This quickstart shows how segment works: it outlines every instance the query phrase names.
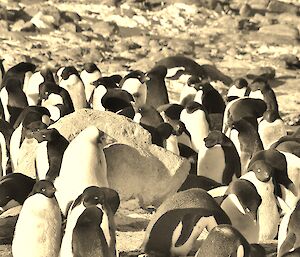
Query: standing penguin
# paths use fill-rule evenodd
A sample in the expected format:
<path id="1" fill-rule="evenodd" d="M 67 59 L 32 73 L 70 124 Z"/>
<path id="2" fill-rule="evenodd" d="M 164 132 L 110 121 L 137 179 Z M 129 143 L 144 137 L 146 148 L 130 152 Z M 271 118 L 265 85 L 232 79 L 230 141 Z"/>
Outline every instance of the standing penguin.
<path id="1" fill-rule="evenodd" d="M 156 66 L 150 70 L 146 74 L 149 79 L 146 83 L 147 87 L 147 91 L 146 104 L 151 105 L 155 108 L 156 108 L 164 104 L 168 104 L 169 102 L 168 92 L 166 86 L 165 82 L 165 78 L 167 74 L 167 68 L 164 66 Z"/>
<path id="2" fill-rule="evenodd" d="M 196 240 L 205 228 L 209 231 L 219 224 L 231 224 L 230 220 L 223 210 L 218 205 L 216 202 L 205 190 L 197 188 L 179 192 L 168 198 L 167 198 L 157 210 L 147 227 L 143 244 L 143 249 L 145 253 L 154 255 L 155 256 L 187 256 L 188 254 L 195 245 Z"/>
<path id="3" fill-rule="evenodd" d="M 193 149 L 197 152 L 201 149 L 203 148 L 204 143 L 204 139 L 208 136 L 210 128 L 209 123 L 208 117 L 207 113 L 205 109 L 202 105 L 198 103 L 193 101 L 193 102 L 188 103 L 185 108 L 186 109 L 183 109 L 180 115 L 180 119 L 184 124 L 186 128 L 189 132 L 191 136 L 192 149 Z"/>
<path id="4" fill-rule="evenodd" d="M 12 125 L 13 125 L 24 108 L 28 106 L 28 104 L 26 96 L 22 89 L 22 86 L 20 81 L 16 79 L 12 78 L 8 78 L 6 81 L 5 85 L 6 86 L 1 89 L 0 95 L 3 111 L 2 117 L 8 122 Z"/>
<path id="5" fill-rule="evenodd" d="M 114 215 L 118 208 L 120 201 L 118 193 L 114 189 L 92 186 L 86 188 L 83 192 L 72 204 L 69 212 L 64 236 L 62 242 L 60 253 L 60 257 L 81 257 L 88 256 L 111 257 L 117 256 L 116 251 L 116 241 Z"/>
<path id="6" fill-rule="evenodd" d="M 248 86 L 248 83 L 246 79 L 242 78 L 236 78 L 238 79 L 234 80 L 229 89 L 227 93 L 226 98 L 227 102 L 231 102 L 231 101 L 236 99 L 246 97 L 244 96 L 249 96 L 251 90 L 250 89 Z"/>
<path id="7" fill-rule="evenodd" d="M 51 257 L 58 256 L 61 242 L 61 227 L 62 223 L 60 210 L 54 195 L 55 189 L 52 183 L 45 180 L 40 180 L 34 186 L 31 195 L 26 199 L 21 210 L 16 226 L 12 246 L 12 254 L 16 257 L 38 257 L 42 256 L 47 257 Z"/>
<path id="8" fill-rule="evenodd" d="M 33 132 L 33 136 L 39 143 L 36 150 L 35 167 L 36 165 L 36 173 L 39 180 L 45 179 L 54 182 L 59 173 L 64 152 L 69 144 L 69 143 L 56 129 L 52 128 L 50 129 L 46 129 L 40 130 L 36 132 Z"/>
<path id="9" fill-rule="evenodd" d="M 32 131 L 40 129 L 44 129 L 48 127 L 50 123 L 50 114 L 48 110 L 44 107 L 38 106 L 29 106 L 24 109 L 17 120 L 14 125 L 15 130 L 11 136 L 10 145 L 10 153 L 12 170 L 14 171 L 17 168 L 19 155 L 19 151 L 22 143 L 26 137 L 32 137 Z"/>
<path id="10" fill-rule="evenodd" d="M 39 98 L 38 102 L 40 106 L 46 107 L 49 111 L 51 115 L 51 120 L 55 122 L 56 121 L 60 119 L 62 117 L 73 112 L 74 112 L 74 108 L 72 100 L 67 90 L 51 82 L 45 82 L 40 85 L 39 90 Z"/>
<path id="11" fill-rule="evenodd" d="M 52 72 L 49 67 L 44 67 L 39 71 L 35 72 L 30 78 L 28 83 L 28 87 L 25 89 L 24 87 L 24 93 L 26 94 L 28 102 L 28 105 L 36 105 L 38 104 L 39 96 L 39 89 L 41 84 L 44 83 L 55 83 L 54 77 Z"/>
<path id="12" fill-rule="evenodd" d="M 224 225 L 219 225 L 212 229 L 209 234 L 200 247 L 200 248 L 194 257 L 226 257 L 230 256 L 245 257 L 265 257 L 265 252 L 262 248 L 258 254 L 256 247 L 250 244 L 240 232 L 233 226 L 222 224 Z"/>
<path id="13" fill-rule="evenodd" d="M 147 95 L 147 88 L 146 81 L 150 79 L 141 71 L 139 70 L 135 70 L 124 76 L 120 82 L 120 87 L 130 93 L 133 97 L 135 101 L 135 105 L 138 107 L 146 103 Z"/>
<path id="14" fill-rule="evenodd" d="M 231 140 L 227 137 L 220 131 L 215 130 L 210 132 L 206 138 L 204 138 L 205 146 L 201 148 L 198 154 L 198 162 L 197 175 L 207 177 L 214 180 L 219 183 L 228 185 L 232 180 L 234 178 L 239 178 L 241 175 L 241 167 L 240 158 L 238 153 L 234 145 Z"/>
<path id="15" fill-rule="evenodd" d="M 59 176 L 55 179 L 55 186 L 57 189 L 56 196 L 63 215 L 66 216 L 68 208 L 69 208 L 72 201 L 78 197 L 87 186 L 100 186 L 108 187 L 107 174 L 107 168 L 106 159 L 103 151 L 104 143 L 104 133 L 100 131 L 94 126 L 89 126 L 77 135 L 70 143 L 64 153 Z"/>
<path id="16" fill-rule="evenodd" d="M 74 66 L 68 66 L 63 69 L 63 70 L 61 74 L 61 78 L 62 78 L 59 83 L 59 87 L 60 86 L 68 91 L 72 100 L 73 104 L 75 110 L 88 107 L 87 106 L 87 102 L 86 98 L 84 85 L 80 77 L 78 72 Z"/>
<path id="17" fill-rule="evenodd" d="M 95 85 L 92 83 L 94 82 L 98 80 L 98 79 L 102 77 L 102 74 L 100 70 L 95 63 L 85 63 L 83 67 L 83 69 L 80 74 L 80 76 L 83 82 L 85 89 L 86 98 L 87 102 L 89 102 L 91 95 L 95 88 Z"/>

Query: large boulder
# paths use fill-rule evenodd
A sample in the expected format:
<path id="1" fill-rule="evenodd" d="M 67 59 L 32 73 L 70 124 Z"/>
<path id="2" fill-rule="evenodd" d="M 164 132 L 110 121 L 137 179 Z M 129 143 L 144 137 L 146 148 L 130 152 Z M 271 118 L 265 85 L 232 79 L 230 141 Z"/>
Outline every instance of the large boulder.
<path id="1" fill-rule="evenodd" d="M 121 200 L 138 199 L 140 206 L 147 206 L 151 205 L 158 206 L 168 196 L 176 192 L 187 177 L 190 168 L 190 164 L 187 160 L 151 143 L 151 136 L 147 130 L 143 129 L 140 125 L 133 122 L 129 119 L 111 112 L 98 111 L 87 109 L 82 109 L 64 117 L 51 126 L 58 130 L 66 139 L 70 141 L 78 135 L 82 130 L 91 125 L 94 125 L 107 134 L 107 145 L 104 150 L 106 157 L 108 169 L 108 179 L 110 186 L 119 192 Z M 17 169 L 16 170 L 31 177 L 35 177 L 35 167 L 34 162 L 37 143 L 36 139 L 25 139 L 21 147 L 20 157 Z"/>
<path id="2" fill-rule="evenodd" d="M 268 25 L 260 27 L 259 32 L 260 36 L 264 38 L 266 42 L 279 43 L 283 43 L 288 44 L 292 42 L 298 42 L 299 38 L 299 32 L 297 28 L 291 25 L 281 24 L 275 24 L 273 25 Z"/>
<path id="3" fill-rule="evenodd" d="M 269 12 L 280 13 L 288 13 L 295 14 L 295 15 L 299 14 L 299 10 L 300 10 L 299 6 L 294 5 L 294 4 L 282 2 L 282 1 L 275 0 L 271 0 L 268 5 L 267 9 Z"/>

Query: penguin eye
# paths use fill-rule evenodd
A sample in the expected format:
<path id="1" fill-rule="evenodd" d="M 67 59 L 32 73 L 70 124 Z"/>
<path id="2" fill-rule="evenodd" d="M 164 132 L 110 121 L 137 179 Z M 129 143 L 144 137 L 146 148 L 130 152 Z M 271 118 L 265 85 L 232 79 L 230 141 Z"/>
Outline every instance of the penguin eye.
<path id="1" fill-rule="evenodd" d="M 96 196 L 95 195 L 94 200 L 98 200 L 99 198 L 100 197 Z"/>
<path id="2" fill-rule="evenodd" d="M 11 197 L 8 195 L 4 198 L 9 199 Z"/>
<path id="3" fill-rule="evenodd" d="M 41 191 L 44 192 L 47 190 L 44 188 L 42 188 Z"/>
<path id="4" fill-rule="evenodd" d="M 250 212 L 250 209 L 248 208 L 244 209 L 247 211 L 245 212 Z"/>
<path id="5" fill-rule="evenodd" d="M 260 167 L 259 169 L 258 167 L 257 172 L 260 173 L 261 171 Z"/>

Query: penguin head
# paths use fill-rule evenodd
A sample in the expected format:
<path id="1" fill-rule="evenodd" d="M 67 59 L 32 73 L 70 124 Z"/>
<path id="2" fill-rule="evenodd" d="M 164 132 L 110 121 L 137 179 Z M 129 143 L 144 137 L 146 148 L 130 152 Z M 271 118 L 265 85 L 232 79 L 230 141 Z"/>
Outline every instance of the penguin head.
<path id="1" fill-rule="evenodd" d="M 39 94 L 40 100 L 45 99 L 43 100 L 47 100 L 50 94 L 53 93 L 59 94 L 59 91 L 60 87 L 54 82 L 47 82 L 49 81 L 42 83 L 39 88 Z"/>
<path id="2" fill-rule="evenodd" d="M 167 68 L 163 65 L 160 65 L 156 66 L 146 73 L 146 76 L 151 79 L 156 78 L 165 78 L 167 74 Z"/>
<path id="3" fill-rule="evenodd" d="M 53 198 L 55 195 L 56 190 L 52 182 L 47 180 L 41 180 L 37 182 L 36 182 L 34 186 L 33 185 L 32 195 L 37 194 L 42 194 L 47 197 L 49 198 Z"/>
<path id="4" fill-rule="evenodd" d="M 84 70 L 88 73 L 93 73 L 95 71 L 100 71 L 98 67 L 97 67 L 95 63 L 85 63 L 83 67 Z"/>
<path id="5" fill-rule="evenodd" d="M 162 139 L 163 140 L 165 140 L 169 138 L 173 133 L 173 127 L 168 123 L 162 122 L 164 123 L 159 124 L 156 128 L 158 132 Z"/>
<path id="6" fill-rule="evenodd" d="M 178 120 L 173 120 L 171 124 L 173 128 L 173 134 L 177 136 L 181 136 L 184 132 L 189 135 L 189 133 L 186 128 L 184 123 L 183 122 Z"/>
<path id="7" fill-rule="evenodd" d="M 119 84 L 122 78 L 120 75 L 113 75 L 109 77 L 102 77 L 91 83 L 96 87 L 101 86 L 102 86 L 106 88 L 106 89 L 111 88 L 118 88 L 119 86 Z"/>
<path id="8" fill-rule="evenodd" d="M 267 182 L 273 177 L 274 169 L 273 167 L 264 160 L 256 160 L 255 162 L 251 163 L 250 164 L 247 170 L 249 172 L 253 171 L 257 179 L 263 182 Z"/>
<path id="9" fill-rule="evenodd" d="M 94 144 L 101 144 L 101 145 L 105 144 L 105 141 L 106 137 L 104 132 L 100 130 L 95 126 L 89 126 L 82 131 L 80 133 L 77 137 L 79 136 L 84 137 L 90 142 Z"/>
<path id="10" fill-rule="evenodd" d="M 27 114 L 22 123 L 24 131 L 24 136 L 28 138 L 32 138 L 35 132 L 37 132 L 43 129 L 46 129 L 50 124 L 50 115 L 36 112 L 34 112 Z"/>
<path id="11" fill-rule="evenodd" d="M 35 131 L 32 133 L 33 137 L 34 138 L 40 143 L 44 141 L 46 141 L 50 142 L 54 141 L 58 138 L 62 136 L 55 128 L 50 128 L 52 129 L 43 129 Z"/>
<path id="12" fill-rule="evenodd" d="M 63 80 L 68 80 L 70 84 L 73 84 L 77 82 L 80 77 L 78 72 L 74 66 L 68 66 L 64 68 L 61 74 L 62 81 Z"/>
<path id="13" fill-rule="evenodd" d="M 236 78 L 238 79 L 234 80 L 233 85 L 238 89 L 240 89 L 248 87 L 248 83 L 246 79 L 242 78 Z"/>
<path id="14" fill-rule="evenodd" d="M 163 122 L 164 121 L 160 114 L 153 106 L 146 104 L 145 104 L 136 108 L 136 113 L 133 120 L 137 123 L 138 123 L 151 126 L 156 126 Z"/>
<path id="15" fill-rule="evenodd" d="M 256 189 L 256 188 L 252 183 L 248 181 L 243 179 L 239 179 L 230 183 L 227 190 L 225 194 L 226 195 L 230 198 L 240 212 L 245 215 L 249 215 L 255 222 L 257 219 L 257 212 L 262 200 Z"/>
<path id="16" fill-rule="evenodd" d="M 115 113 L 125 108 L 130 107 L 132 102 L 134 102 L 134 99 L 132 95 L 126 91 L 119 88 L 113 88 L 111 89 L 107 89 L 106 93 L 102 96 L 101 103 L 105 110 L 115 112 Z"/>
<path id="17" fill-rule="evenodd" d="M 266 90 L 270 89 L 270 85 L 268 84 L 268 80 L 265 78 L 261 76 L 259 77 L 258 77 L 252 81 L 252 82 L 249 86 L 251 90 L 251 91 L 255 91 L 260 90 L 262 92 L 266 91 Z"/>
<path id="18" fill-rule="evenodd" d="M 158 111 L 164 119 L 165 121 L 174 120 L 179 120 L 180 118 L 181 111 L 184 109 L 184 106 L 180 104 L 173 104 L 168 103 L 170 104 L 165 104 L 158 107 L 157 109 Z"/>
<path id="19" fill-rule="evenodd" d="M 273 110 L 269 109 L 271 110 L 266 110 L 263 115 L 263 120 L 265 120 L 270 123 L 274 122 L 275 120 L 280 119 L 280 118 L 279 114 L 277 110 Z"/>
<path id="20" fill-rule="evenodd" d="M 223 145 L 223 144 L 226 140 L 226 138 L 225 134 L 218 130 L 213 130 L 215 131 L 210 131 L 207 137 L 205 139 L 204 137 L 205 146 L 208 148 L 210 148 L 218 144 Z"/>
<path id="21" fill-rule="evenodd" d="M 43 76 L 45 83 L 46 81 L 49 82 L 55 83 L 54 77 L 52 72 L 50 68 L 46 66 L 44 67 L 42 67 L 40 71 L 40 74 Z"/>
<path id="22" fill-rule="evenodd" d="M 134 80 L 138 80 L 141 84 L 145 83 L 149 78 L 147 77 L 145 73 L 139 70 L 136 70 L 132 71 L 123 78 L 120 82 L 120 83 L 123 87 L 125 82 L 126 84 L 126 80 L 128 80 L 132 79 L 132 81 Z"/>
<path id="23" fill-rule="evenodd" d="M 187 113 L 190 114 L 191 114 L 199 110 L 205 112 L 206 112 L 206 111 L 202 104 L 198 103 L 199 102 L 191 101 L 193 102 L 189 102 L 185 107 Z"/>

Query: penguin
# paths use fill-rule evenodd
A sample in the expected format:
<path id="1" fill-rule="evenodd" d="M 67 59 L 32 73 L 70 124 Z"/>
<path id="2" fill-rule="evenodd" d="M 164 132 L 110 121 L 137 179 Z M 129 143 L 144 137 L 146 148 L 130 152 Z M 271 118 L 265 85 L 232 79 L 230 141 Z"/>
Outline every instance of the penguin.
<path id="1" fill-rule="evenodd" d="M 246 238 L 249 243 L 259 243 L 259 238 L 258 209 L 262 202 L 262 199 L 253 183 L 247 180 L 243 179 L 239 179 L 231 182 L 227 188 L 224 194 L 215 195 L 215 197 L 222 197 L 220 200 L 220 205 L 230 219 L 234 227 L 239 230 L 242 235 Z M 213 195 L 217 192 L 221 192 L 217 187 L 207 192 Z"/>
<path id="2" fill-rule="evenodd" d="M 54 77 L 52 72 L 49 67 L 44 67 L 39 71 L 35 72 L 30 78 L 28 83 L 28 87 L 25 89 L 24 87 L 24 92 L 26 95 L 28 103 L 28 105 L 36 105 L 38 104 L 39 96 L 39 89 L 41 84 L 44 83 L 55 83 Z"/>
<path id="3" fill-rule="evenodd" d="M 45 107 L 37 106 L 29 106 L 23 110 L 18 119 L 15 123 L 14 126 L 15 129 L 11 137 L 10 144 L 10 153 L 12 170 L 14 171 L 17 167 L 18 164 L 19 152 L 21 145 L 25 138 L 32 138 L 32 131 L 40 129 L 46 129 L 50 124 L 50 113 Z"/>
<path id="4" fill-rule="evenodd" d="M 278 226 L 280 218 L 278 207 L 278 199 L 274 193 L 275 187 L 272 178 L 272 174 L 267 171 L 262 172 L 257 169 L 249 169 L 249 171 L 240 178 L 250 181 L 255 187 L 257 191 L 260 196 L 262 201 L 258 208 L 257 216 L 258 216 L 259 235 L 258 242 L 264 242 L 267 240 L 271 240 L 275 238 L 278 232 Z M 260 177 L 260 179 L 257 178 Z"/>
<path id="5" fill-rule="evenodd" d="M 59 86 L 67 90 L 69 93 L 72 100 L 73 104 L 75 110 L 83 108 L 85 108 L 88 106 L 87 104 L 84 85 L 80 77 L 78 72 L 74 66 L 68 66 L 63 69 L 63 70 L 61 74 L 61 78 L 62 78 L 59 83 Z"/>
<path id="6" fill-rule="evenodd" d="M 196 254 L 195 257 L 203 257 L 201 256 L 210 257 L 226 257 L 230 256 L 245 257 L 265 257 L 265 250 L 261 247 L 258 252 L 255 246 L 250 245 L 246 238 L 240 233 L 240 231 L 233 226 L 225 224 L 216 226 L 212 229 L 205 240 L 204 240 Z"/>
<path id="7" fill-rule="evenodd" d="M 253 170 L 257 176 L 258 179 L 263 182 L 266 176 L 263 174 L 271 174 L 272 178 L 273 178 L 276 191 L 275 194 L 283 199 L 286 204 L 290 207 L 294 207 L 297 201 L 300 188 L 300 182 L 298 178 L 300 167 L 294 171 L 294 170 L 289 167 L 288 161 L 284 153 L 280 152 L 275 149 L 269 149 L 267 150 L 263 150 L 256 153 L 251 160 L 248 166 L 248 170 Z"/>
<path id="8" fill-rule="evenodd" d="M 56 189 L 57 187 L 56 195 L 59 205 L 64 216 L 66 216 L 69 207 L 73 200 L 75 200 L 87 186 L 100 186 L 108 187 L 107 172 L 107 164 L 103 150 L 105 137 L 104 133 L 94 126 L 88 126 L 75 137 L 70 143 L 64 152 L 59 175 L 54 182 Z M 70 178 L 73 182 L 70 183 Z"/>
<path id="9" fill-rule="evenodd" d="M 109 188 L 92 186 L 85 188 L 82 194 L 78 196 L 76 200 L 72 204 L 68 215 L 65 232 L 62 242 L 60 253 L 60 257 L 90 256 L 113 257 L 117 256 L 116 245 L 116 235 L 115 233 L 116 229 L 114 219 L 114 215 L 119 207 L 120 201 L 118 193 L 114 190 Z"/>
<path id="10" fill-rule="evenodd" d="M 0 176 L 4 176 L 11 172 L 10 163 L 10 152 L 9 154 L 10 148 L 10 142 L 12 134 L 14 130 L 12 126 L 9 123 L 2 119 L 0 119 L 0 143 L 1 155 Z"/>
<path id="11" fill-rule="evenodd" d="M 211 189 L 217 188 L 224 185 L 221 184 L 209 178 L 202 176 L 197 176 L 199 175 L 189 173 L 187 177 L 177 192 L 183 191 L 194 188 L 200 188 L 205 190 L 206 191 L 213 190 Z"/>
<path id="12" fill-rule="evenodd" d="M 36 150 L 35 164 L 37 177 L 40 181 L 44 179 L 53 182 L 59 174 L 59 173 L 64 152 L 70 143 L 54 128 L 50 128 L 48 129 L 44 129 L 37 131 L 33 131 L 33 136 L 39 143 Z"/>
<path id="13" fill-rule="evenodd" d="M 210 126 L 207 113 L 203 105 L 193 101 L 193 102 L 188 103 L 185 108 L 186 109 L 183 109 L 180 115 L 180 119 L 184 124 L 191 136 L 192 149 L 196 151 L 197 152 L 199 152 L 199 149 L 202 149 L 204 144 L 204 140 L 208 135 L 210 130 Z"/>
<path id="14" fill-rule="evenodd" d="M 263 100 L 259 99 L 255 99 L 247 97 L 243 98 L 239 98 L 230 102 L 227 104 L 224 112 L 223 125 L 222 131 L 225 135 L 229 137 L 230 133 L 230 131 L 228 128 L 228 123 L 231 122 L 237 121 L 243 118 L 254 117 L 259 120 L 263 115 L 266 110 L 267 110 L 267 106 L 265 102 Z"/>
<path id="15" fill-rule="evenodd" d="M 257 130 L 257 121 L 255 117 L 251 118 L 243 118 L 239 120 L 234 122 L 229 126 L 231 130 L 231 134 L 230 138 L 234 144 L 240 156 L 241 168 L 241 175 L 245 174 L 247 168 L 250 161 L 255 154 L 255 153 L 259 151 L 264 150 L 263 145 Z"/>
<path id="16" fill-rule="evenodd" d="M 13 201 L 22 206 L 24 202 L 32 190 L 35 183 L 35 179 L 29 177 L 21 173 L 12 173 L 2 177 L 0 180 L 0 206 L 2 210 L 8 209 L 11 202 Z"/>
<path id="17" fill-rule="evenodd" d="M 22 89 L 26 89 L 28 85 L 29 79 L 32 75 L 36 68 L 36 65 L 33 64 L 29 62 L 20 62 L 6 71 L 6 72 L 4 75 L 3 80 L 1 85 L 1 89 L 4 87 L 6 87 L 7 80 L 12 78 L 18 80 L 19 80 L 20 84 Z"/>
<path id="18" fill-rule="evenodd" d="M 277 149 L 278 151 L 291 153 L 298 157 L 300 157 L 300 138 L 295 137 L 292 135 L 293 136 L 287 135 L 289 136 L 284 136 L 279 139 L 270 146 L 270 149 Z"/>
<path id="19" fill-rule="evenodd" d="M 250 89 L 248 86 L 248 81 L 242 77 L 240 78 L 235 79 L 228 90 L 226 97 L 226 101 L 229 102 L 236 99 L 246 97 L 244 96 L 249 96 L 251 90 Z"/>
<path id="20" fill-rule="evenodd" d="M 292 256 L 294 255 L 289 255 L 286 253 L 292 252 L 292 251 L 300 248 L 299 242 L 300 236 L 300 232 L 299 234 L 300 228 L 299 220 L 300 214 L 300 202 L 298 201 L 294 209 L 282 219 L 280 226 L 279 234 L 278 239 L 278 257 L 288 256 Z M 299 253 L 298 249 L 297 252 Z"/>
<path id="21" fill-rule="evenodd" d="M 12 125 L 13 125 L 24 108 L 28 106 L 28 104 L 26 96 L 22 89 L 22 86 L 20 81 L 16 79 L 12 78 L 8 78 L 6 81 L 5 85 L 6 86 L 1 89 L 0 96 L 0 100 L 1 98 L 3 112 L 2 117 L 8 122 Z"/>
<path id="22" fill-rule="evenodd" d="M 92 83 L 95 87 L 95 88 L 92 93 L 89 100 L 89 105 L 95 110 L 105 110 L 105 107 L 103 107 L 102 100 L 103 96 L 111 89 L 119 89 L 119 84 L 122 78 L 121 76 L 117 75 L 113 75 L 109 77 L 102 77 Z"/>
<path id="23" fill-rule="evenodd" d="M 41 180 L 34 185 L 32 192 L 29 197 L 25 200 L 17 221 L 12 244 L 12 252 L 13 256 L 18 257 L 18 256 L 29 257 L 41 256 L 48 257 L 58 256 L 61 242 L 61 230 L 62 222 L 60 210 L 55 197 L 55 188 L 52 182 Z"/>
<path id="24" fill-rule="evenodd" d="M 73 112 L 74 112 L 74 108 L 72 100 L 68 91 L 65 89 L 52 82 L 45 82 L 40 85 L 39 90 L 39 97 L 38 104 L 42 106 L 47 108 L 49 111 L 51 116 L 50 117 L 53 122 L 55 122 L 61 118 L 62 117 Z"/>
<path id="25" fill-rule="evenodd" d="M 0 59 L 0 85 L 1 87 L 2 83 L 4 77 L 5 71 L 3 64 L 4 59 Z"/>
<path id="26" fill-rule="evenodd" d="M 168 198 L 163 202 L 152 217 L 146 229 L 145 236 L 142 247 L 144 252 L 151 255 L 160 256 L 187 256 L 194 246 L 198 237 L 205 228 L 209 231 L 219 224 L 231 224 L 230 220 L 223 210 L 219 206 L 216 202 L 205 190 L 196 188 L 180 192 L 179 192 Z"/>
<path id="27" fill-rule="evenodd" d="M 238 179 L 241 175 L 241 164 L 239 155 L 232 141 L 227 137 L 220 131 L 215 130 L 209 132 L 208 137 L 204 138 L 205 146 L 201 148 L 198 154 L 198 160 L 197 175 L 207 177 L 219 183 L 228 185 L 233 179 Z"/>
<path id="28" fill-rule="evenodd" d="M 83 82 L 85 89 L 86 101 L 89 102 L 90 98 L 92 93 L 95 88 L 95 85 L 92 83 L 94 82 L 98 80 L 98 79 L 102 77 L 102 74 L 100 70 L 95 63 L 85 63 L 83 67 L 83 69 L 80 74 L 81 79 Z"/>
<path id="29" fill-rule="evenodd" d="M 284 257 L 299 257 L 300 255 L 300 248 L 296 248 L 296 249 L 290 252 L 288 252 L 281 256 Z"/>
<path id="30" fill-rule="evenodd" d="M 65 66 L 61 66 L 63 67 L 58 68 L 56 72 L 56 80 L 58 83 L 59 84 L 61 82 L 62 78 L 62 73 L 66 67 Z"/>
<path id="31" fill-rule="evenodd" d="M 145 105 L 141 105 L 140 107 L 136 109 L 135 116 L 134 115 L 133 121 L 140 124 L 144 124 L 150 126 L 157 126 L 163 122 L 165 122 L 164 121 L 160 114 L 152 105 L 144 104 Z"/>
<path id="32" fill-rule="evenodd" d="M 167 90 L 165 82 L 165 78 L 167 74 L 167 68 L 164 66 L 156 66 L 146 73 L 146 76 L 150 79 L 146 82 L 147 90 L 146 104 L 151 105 L 155 108 L 165 104 L 168 104 L 169 102 L 168 90 Z"/>
<path id="33" fill-rule="evenodd" d="M 129 73 L 124 77 L 122 79 L 120 82 L 120 87 L 124 90 L 128 92 L 133 96 L 135 103 L 136 106 L 138 107 L 146 103 L 147 95 L 147 87 L 146 83 L 149 79 L 142 71 L 138 70 L 134 70 Z"/>

